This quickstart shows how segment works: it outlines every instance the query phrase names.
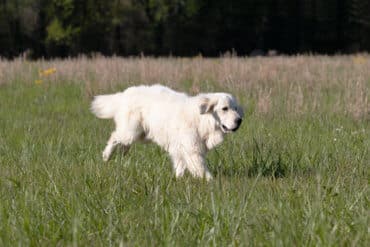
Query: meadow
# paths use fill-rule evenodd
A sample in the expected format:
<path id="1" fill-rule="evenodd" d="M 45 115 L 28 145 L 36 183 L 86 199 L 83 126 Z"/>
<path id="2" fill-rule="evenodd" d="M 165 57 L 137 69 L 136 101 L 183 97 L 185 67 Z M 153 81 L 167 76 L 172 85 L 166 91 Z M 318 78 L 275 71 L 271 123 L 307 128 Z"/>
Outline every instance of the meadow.
<path id="1" fill-rule="evenodd" d="M 12 61 L 0 60 L 0 246 L 330 246 L 370 246 L 370 205 L 369 201 L 370 161 L 370 56 L 366 54 L 349 56 L 307 56 L 246 58 L 229 56 L 217 58 L 161 58 L 139 57 L 135 58 L 101 57 L 31 61 L 21 58 Z M 245 109 L 245 118 L 239 131 L 226 137 L 226 141 L 208 154 L 207 163 L 215 178 L 210 182 L 195 179 L 188 175 L 180 179 L 174 177 L 168 156 L 156 145 L 135 144 L 127 155 L 117 152 L 108 163 L 103 163 L 101 153 L 113 127 L 113 121 L 96 119 L 88 110 L 93 95 L 123 90 L 130 85 L 160 83 L 191 94 L 210 91 L 225 91 L 235 94 Z"/>

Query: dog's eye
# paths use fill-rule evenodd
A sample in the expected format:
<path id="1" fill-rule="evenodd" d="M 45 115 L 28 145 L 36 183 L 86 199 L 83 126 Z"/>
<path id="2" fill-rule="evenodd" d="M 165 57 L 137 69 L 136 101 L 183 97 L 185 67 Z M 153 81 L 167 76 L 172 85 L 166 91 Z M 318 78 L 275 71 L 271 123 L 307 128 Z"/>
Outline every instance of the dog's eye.
<path id="1" fill-rule="evenodd" d="M 222 111 L 227 111 L 228 109 L 228 107 L 224 107 L 223 106 Z"/>

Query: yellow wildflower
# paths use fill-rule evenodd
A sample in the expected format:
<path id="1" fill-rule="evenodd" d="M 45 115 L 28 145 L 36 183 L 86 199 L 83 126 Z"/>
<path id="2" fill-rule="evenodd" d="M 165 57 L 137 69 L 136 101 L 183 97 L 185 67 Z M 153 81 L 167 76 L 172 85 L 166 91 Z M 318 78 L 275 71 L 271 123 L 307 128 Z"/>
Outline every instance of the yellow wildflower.
<path id="1" fill-rule="evenodd" d="M 35 79 L 35 84 L 41 84 L 42 82 L 42 80 L 38 79 L 36 81 Z"/>
<path id="2" fill-rule="evenodd" d="M 40 77 L 44 76 L 47 76 L 52 74 L 56 72 L 56 68 L 50 68 L 45 70 L 41 70 L 39 71 L 39 75 Z"/>

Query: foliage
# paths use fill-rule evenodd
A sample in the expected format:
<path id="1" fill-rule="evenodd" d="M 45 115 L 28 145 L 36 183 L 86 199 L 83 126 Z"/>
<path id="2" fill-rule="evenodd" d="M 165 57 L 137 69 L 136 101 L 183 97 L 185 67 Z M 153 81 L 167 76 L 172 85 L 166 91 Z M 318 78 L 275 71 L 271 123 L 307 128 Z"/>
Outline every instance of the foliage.
<path id="1" fill-rule="evenodd" d="M 305 53 L 309 52 L 332 53 L 341 53 L 370 51 L 370 5 L 368 0 L 336 0 L 322 1 L 318 0 L 282 1 L 265 0 L 261 1 L 251 0 L 235 0 L 231 1 L 221 0 L 172 0 L 114 0 L 110 1 L 90 0 L 2 0 L 0 4 L 0 56 L 14 57 L 28 50 L 33 57 L 75 56 L 82 53 L 87 54 L 99 52 L 106 55 L 137 55 L 141 53 L 157 55 L 166 55 L 170 54 L 186 56 L 200 54 L 214 56 L 233 50 L 242 55 L 249 54 L 254 51 L 266 52 L 270 50 L 276 50 L 281 53 Z"/>

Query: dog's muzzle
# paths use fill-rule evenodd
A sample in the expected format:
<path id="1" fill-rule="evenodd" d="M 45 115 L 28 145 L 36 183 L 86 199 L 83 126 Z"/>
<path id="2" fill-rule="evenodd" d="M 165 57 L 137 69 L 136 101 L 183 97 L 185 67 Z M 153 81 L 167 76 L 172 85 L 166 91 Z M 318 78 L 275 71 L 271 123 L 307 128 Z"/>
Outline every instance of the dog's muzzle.
<path id="1" fill-rule="evenodd" d="M 243 119 L 239 118 L 235 120 L 236 126 L 235 128 L 230 129 L 225 126 L 226 125 L 221 124 L 221 128 L 224 133 L 233 132 L 237 131 L 241 124 L 242 120 Z"/>

